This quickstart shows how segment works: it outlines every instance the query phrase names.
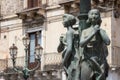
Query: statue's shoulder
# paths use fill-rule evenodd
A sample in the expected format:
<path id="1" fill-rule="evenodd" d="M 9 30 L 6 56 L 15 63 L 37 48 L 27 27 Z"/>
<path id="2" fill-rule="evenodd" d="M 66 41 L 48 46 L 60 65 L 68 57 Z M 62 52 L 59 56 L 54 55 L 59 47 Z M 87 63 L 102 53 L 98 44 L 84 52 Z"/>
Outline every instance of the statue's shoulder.
<path id="1" fill-rule="evenodd" d="M 105 30 L 101 29 L 100 30 L 100 34 L 102 38 L 102 39 L 106 45 L 109 45 L 110 44 L 110 40 Z"/>

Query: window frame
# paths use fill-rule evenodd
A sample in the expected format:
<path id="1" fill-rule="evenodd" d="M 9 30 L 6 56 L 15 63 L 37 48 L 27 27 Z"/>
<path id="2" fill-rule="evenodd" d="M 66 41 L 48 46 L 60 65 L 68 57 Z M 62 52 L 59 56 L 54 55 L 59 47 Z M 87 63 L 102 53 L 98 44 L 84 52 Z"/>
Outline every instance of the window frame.
<path id="1" fill-rule="evenodd" d="M 29 37 L 31 37 L 31 35 L 34 35 L 35 34 L 35 47 L 34 48 L 37 46 L 37 44 L 40 44 L 41 45 L 41 42 L 42 42 L 42 37 L 41 36 L 42 35 L 42 31 L 41 30 L 39 31 L 28 33 L 29 34 Z M 30 61 L 30 58 L 31 58 L 31 54 L 30 54 L 30 44 L 29 44 L 29 51 L 28 51 L 28 56 L 29 58 L 28 58 L 28 64 L 29 64 L 29 67 L 30 69 L 34 68 L 37 65 L 37 62 L 35 61 L 35 57 L 34 57 L 34 61 L 32 62 Z M 39 37 L 37 37 L 37 32 L 39 32 Z M 40 42 L 39 42 L 39 38 L 40 38 Z M 34 56 L 33 54 L 32 56 Z M 31 38 L 30 38 L 31 39 Z M 31 41 L 31 40 L 30 40 Z"/>

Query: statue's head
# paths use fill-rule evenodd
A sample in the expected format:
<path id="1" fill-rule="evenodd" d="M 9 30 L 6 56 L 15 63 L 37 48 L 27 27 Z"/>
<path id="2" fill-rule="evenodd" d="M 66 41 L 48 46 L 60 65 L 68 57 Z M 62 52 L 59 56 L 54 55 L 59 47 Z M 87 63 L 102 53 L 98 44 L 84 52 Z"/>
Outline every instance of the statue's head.
<path id="1" fill-rule="evenodd" d="M 98 9 L 94 9 L 90 10 L 88 14 L 88 18 L 87 22 L 93 24 L 91 23 L 98 24 L 100 25 L 102 21 L 101 18 L 100 13 Z"/>
<path id="2" fill-rule="evenodd" d="M 73 15 L 69 14 L 64 14 L 63 17 L 63 23 L 64 27 L 67 27 L 72 26 L 76 23 L 76 19 Z"/>

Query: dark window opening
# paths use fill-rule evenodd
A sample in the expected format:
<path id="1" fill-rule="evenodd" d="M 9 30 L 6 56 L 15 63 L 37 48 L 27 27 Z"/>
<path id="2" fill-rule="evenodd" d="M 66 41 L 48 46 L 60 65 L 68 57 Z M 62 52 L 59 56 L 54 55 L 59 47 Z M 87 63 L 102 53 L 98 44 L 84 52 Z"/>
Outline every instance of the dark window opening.
<path id="1" fill-rule="evenodd" d="M 36 66 L 34 65 L 38 63 L 35 63 L 35 57 L 34 52 L 35 54 L 35 48 L 37 45 L 38 44 L 42 45 L 41 44 L 41 32 L 42 31 L 38 32 L 29 33 L 30 40 L 29 51 L 29 62 L 30 68 L 34 66 Z"/>
<path id="2" fill-rule="evenodd" d="M 28 8 L 30 8 L 39 7 L 41 4 L 41 0 L 28 0 Z"/>

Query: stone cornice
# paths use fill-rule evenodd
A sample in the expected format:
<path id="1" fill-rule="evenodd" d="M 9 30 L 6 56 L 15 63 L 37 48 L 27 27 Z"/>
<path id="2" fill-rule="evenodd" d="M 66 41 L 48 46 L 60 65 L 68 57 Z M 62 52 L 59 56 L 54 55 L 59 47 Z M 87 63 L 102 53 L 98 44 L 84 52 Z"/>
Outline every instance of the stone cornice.
<path id="1" fill-rule="evenodd" d="M 23 20 L 28 18 L 29 17 L 33 18 L 34 17 L 37 15 L 42 16 L 46 15 L 45 14 L 45 8 L 41 7 L 34 7 L 36 8 L 24 9 L 23 11 L 16 13 L 20 19 L 24 19 Z"/>
<path id="2" fill-rule="evenodd" d="M 62 18 L 63 14 L 55 16 L 47 17 L 47 23 L 51 23 L 59 21 L 60 21 L 64 20 Z"/>
<path id="3" fill-rule="evenodd" d="M 0 17 L 0 21 L 4 21 L 12 19 L 15 19 L 19 17 L 15 14 L 16 15 L 12 15 Z"/>
<path id="4" fill-rule="evenodd" d="M 74 0 L 63 0 L 59 2 L 59 5 L 63 5 L 70 4 L 74 2 Z"/>
<path id="5" fill-rule="evenodd" d="M 17 13 L 18 17 L 21 19 L 22 19 L 23 24 L 27 25 L 31 25 L 28 27 L 32 26 L 31 27 L 35 24 L 42 25 L 44 24 L 45 16 L 46 12 L 45 14 L 45 8 L 43 7 L 36 7 L 34 8 L 26 9 L 22 11 Z M 27 27 L 27 26 L 26 25 L 26 27 Z"/>
<path id="6" fill-rule="evenodd" d="M 61 6 L 60 5 L 56 5 L 54 6 L 46 7 L 46 11 L 50 10 L 54 10 L 55 9 L 61 8 Z"/>

